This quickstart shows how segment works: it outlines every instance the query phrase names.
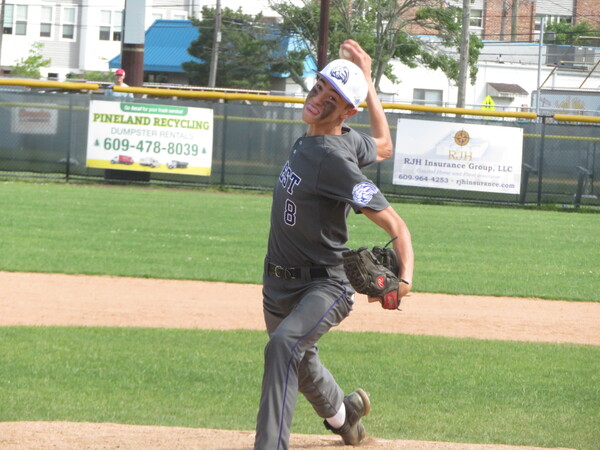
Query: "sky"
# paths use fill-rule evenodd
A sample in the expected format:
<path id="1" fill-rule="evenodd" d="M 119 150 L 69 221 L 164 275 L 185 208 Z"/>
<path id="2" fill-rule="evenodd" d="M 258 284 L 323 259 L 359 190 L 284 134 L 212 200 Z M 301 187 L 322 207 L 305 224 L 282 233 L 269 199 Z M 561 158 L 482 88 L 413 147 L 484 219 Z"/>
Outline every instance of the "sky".
<path id="1" fill-rule="evenodd" d="M 250 15 L 255 15 L 261 12 L 267 16 L 272 16 L 277 15 L 269 7 L 269 0 L 221 0 L 221 8 L 226 7 L 231 9 L 236 10 L 241 7 L 243 12 Z M 216 5 L 216 0 L 207 0 L 200 3 L 203 5 Z"/>

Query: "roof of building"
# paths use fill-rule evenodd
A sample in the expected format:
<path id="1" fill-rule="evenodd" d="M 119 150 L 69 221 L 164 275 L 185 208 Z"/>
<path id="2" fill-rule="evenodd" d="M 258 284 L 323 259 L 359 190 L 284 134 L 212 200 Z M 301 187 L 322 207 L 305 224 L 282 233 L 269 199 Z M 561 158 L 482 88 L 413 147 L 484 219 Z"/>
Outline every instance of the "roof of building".
<path id="1" fill-rule="evenodd" d="M 144 71 L 159 72 L 174 72 L 183 73 L 182 63 L 190 61 L 201 63 L 204 61 L 190 55 L 187 50 L 190 46 L 191 42 L 198 39 L 199 33 L 198 28 L 193 25 L 192 21 L 186 20 L 168 20 L 158 19 L 148 28 L 145 34 L 144 53 Z M 121 67 L 121 55 L 119 55 L 109 61 L 109 67 L 113 69 Z"/>
<path id="2" fill-rule="evenodd" d="M 488 95 L 495 96 L 509 97 L 520 96 L 527 96 L 528 92 L 518 84 L 496 83 L 488 82 Z"/>

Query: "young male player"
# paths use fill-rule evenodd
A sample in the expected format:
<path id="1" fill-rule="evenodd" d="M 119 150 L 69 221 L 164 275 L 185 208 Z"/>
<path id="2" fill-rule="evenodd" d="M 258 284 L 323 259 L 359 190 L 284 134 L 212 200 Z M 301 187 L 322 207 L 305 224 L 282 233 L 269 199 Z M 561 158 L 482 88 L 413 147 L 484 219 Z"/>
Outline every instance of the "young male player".
<path id="1" fill-rule="evenodd" d="M 414 260 L 410 233 L 406 225 L 377 188 L 361 171 L 361 167 L 391 157 L 393 148 L 388 123 L 371 78 L 371 58 L 355 41 L 347 40 L 340 47 L 346 59 L 334 60 L 318 73 L 317 82 L 306 98 L 301 119 L 307 124 L 307 132 L 297 140 L 274 188 L 270 230 L 263 280 L 263 305 L 266 327 L 270 337 L 264 353 L 264 372 L 261 397 L 257 420 L 255 448 L 264 450 L 287 449 L 298 390 L 307 398 L 328 429 L 341 436 L 346 445 L 358 445 L 366 434 L 360 419 L 370 411 L 370 398 L 361 388 L 346 396 L 332 375 L 319 360 L 317 342 L 330 328 L 337 325 L 350 313 L 354 300 L 354 291 L 347 280 L 342 264 L 342 257 L 348 237 L 346 219 L 351 209 L 362 213 L 390 235 L 400 266 L 399 277 L 409 282 L 400 283 L 399 298 L 411 290 Z M 366 99 L 370 118 L 371 136 L 359 133 L 344 125 L 344 121 L 357 114 L 359 105 Z M 338 349 L 342 354 L 352 350 Z"/>

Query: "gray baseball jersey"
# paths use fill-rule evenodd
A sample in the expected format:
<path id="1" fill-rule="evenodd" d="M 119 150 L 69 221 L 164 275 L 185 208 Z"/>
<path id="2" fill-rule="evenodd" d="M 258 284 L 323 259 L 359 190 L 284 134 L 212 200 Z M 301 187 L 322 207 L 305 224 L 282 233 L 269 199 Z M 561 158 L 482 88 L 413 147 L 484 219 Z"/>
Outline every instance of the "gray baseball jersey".
<path id="1" fill-rule="evenodd" d="M 331 135 L 311 137 L 304 136 L 297 140 L 275 186 L 271 216 L 271 227 L 268 245 L 268 258 L 275 263 L 287 266 L 331 266 L 340 264 L 348 237 L 346 220 L 351 208 L 356 211 L 365 206 L 375 210 L 385 209 L 389 204 L 376 186 L 361 172 L 361 168 L 374 162 L 377 152 L 373 138 L 345 127 L 342 135 Z"/>
<path id="2" fill-rule="evenodd" d="M 266 328 L 271 338 L 265 348 L 263 384 L 256 428 L 255 449 L 266 450 L 287 450 L 298 391 L 304 395 L 321 418 L 334 416 L 343 402 L 344 394 L 332 375 L 323 365 L 318 357 L 317 342 L 330 328 L 339 324 L 351 312 L 354 292 L 346 280 L 342 264 L 342 256 L 348 237 L 346 219 L 351 209 L 357 211 L 366 206 L 375 210 L 382 210 L 389 204 L 375 185 L 359 169 L 374 162 L 377 156 L 374 139 L 344 126 L 342 135 L 303 137 L 297 140 L 274 188 L 270 231 L 263 283 L 263 305 Z M 321 268 L 316 277 L 306 276 L 306 268 Z M 293 268 L 288 273 L 281 268 Z M 273 265 L 277 267 L 277 271 L 271 271 Z"/>

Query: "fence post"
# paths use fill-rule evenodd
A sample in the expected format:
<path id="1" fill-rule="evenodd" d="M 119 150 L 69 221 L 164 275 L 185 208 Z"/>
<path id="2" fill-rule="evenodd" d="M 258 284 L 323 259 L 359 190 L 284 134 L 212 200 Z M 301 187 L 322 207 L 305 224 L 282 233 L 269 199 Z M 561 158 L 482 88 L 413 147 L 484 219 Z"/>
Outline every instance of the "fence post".
<path id="1" fill-rule="evenodd" d="M 72 95 L 69 95 L 69 111 L 68 116 L 69 114 L 68 131 L 68 140 L 66 148 L 66 165 L 65 172 L 66 182 L 69 182 L 70 175 L 71 153 L 71 148 L 73 139 L 71 134 L 72 134 L 73 109 Z"/>
<path id="2" fill-rule="evenodd" d="M 594 175 L 596 172 L 595 167 L 596 169 L 596 159 L 597 151 L 599 147 L 599 143 L 597 142 L 592 143 L 591 156 L 589 159 L 589 167 L 591 167 L 591 173 L 589 181 L 590 185 L 590 192 L 593 196 L 594 190 Z"/>
<path id="3" fill-rule="evenodd" d="M 538 183 L 537 202 L 537 206 L 541 206 L 542 194 L 543 167 L 545 147 L 546 120 L 547 116 L 542 116 L 541 142 L 540 147 L 540 154 L 538 168 Z"/>
<path id="4" fill-rule="evenodd" d="M 225 187 L 225 177 L 226 159 L 227 135 L 228 113 L 228 101 L 226 98 L 224 101 L 223 128 L 222 139 L 222 153 L 221 158 L 222 156 L 221 169 L 221 176 L 220 181 L 221 187 Z"/>

